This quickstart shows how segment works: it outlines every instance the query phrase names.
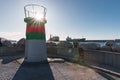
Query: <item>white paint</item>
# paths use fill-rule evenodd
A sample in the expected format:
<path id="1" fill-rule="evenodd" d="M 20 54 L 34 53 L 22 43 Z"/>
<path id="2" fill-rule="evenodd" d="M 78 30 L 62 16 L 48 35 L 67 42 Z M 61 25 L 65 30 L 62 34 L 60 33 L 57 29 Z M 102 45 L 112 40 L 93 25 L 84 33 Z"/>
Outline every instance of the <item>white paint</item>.
<path id="1" fill-rule="evenodd" d="M 46 61 L 47 59 L 46 46 L 46 41 L 44 40 L 26 40 L 26 44 L 25 53 L 25 61 L 30 62 L 37 62 Z"/>

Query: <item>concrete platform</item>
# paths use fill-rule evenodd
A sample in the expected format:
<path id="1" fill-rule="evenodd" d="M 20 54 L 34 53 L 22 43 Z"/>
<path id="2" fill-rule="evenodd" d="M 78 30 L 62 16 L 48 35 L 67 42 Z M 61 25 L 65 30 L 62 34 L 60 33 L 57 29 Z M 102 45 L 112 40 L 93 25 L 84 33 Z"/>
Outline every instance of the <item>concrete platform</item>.
<path id="1" fill-rule="evenodd" d="M 20 57 L 22 56 L 2 56 L 4 57 L 0 57 L 0 80 L 109 80 L 106 77 L 97 72 L 92 69 L 85 66 L 80 65 L 64 61 L 63 59 L 57 58 L 50 58 L 48 59 L 48 63 L 43 63 L 39 64 L 41 63 L 33 64 L 27 64 L 25 63 L 23 58 Z M 108 75 L 112 80 L 117 80 L 117 78 L 115 79 L 111 78 L 113 77 Z M 120 80 L 119 78 L 118 80 Z"/>

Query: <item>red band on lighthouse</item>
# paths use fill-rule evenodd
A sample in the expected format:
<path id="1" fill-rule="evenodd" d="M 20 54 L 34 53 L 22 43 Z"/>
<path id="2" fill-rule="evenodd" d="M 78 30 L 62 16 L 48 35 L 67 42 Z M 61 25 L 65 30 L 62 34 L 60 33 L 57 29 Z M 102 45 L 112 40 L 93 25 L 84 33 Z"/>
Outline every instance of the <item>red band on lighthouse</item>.
<path id="1" fill-rule="evenodd" d="M 45 29 L 44 26 L 32 25 L 28 25 L 26 31 L 27 33 L 34 32 L 45 33 Z"/>

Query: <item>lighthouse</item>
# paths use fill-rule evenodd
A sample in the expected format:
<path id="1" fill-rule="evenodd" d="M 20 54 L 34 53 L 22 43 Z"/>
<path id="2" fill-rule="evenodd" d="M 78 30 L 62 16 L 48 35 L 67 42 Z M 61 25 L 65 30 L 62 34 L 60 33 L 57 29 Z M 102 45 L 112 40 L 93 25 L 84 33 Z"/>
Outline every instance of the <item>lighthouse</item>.
<path id="1" fill-rule="evenodd" d="M 44 6 L 33 4 L 29 4 L 24 7 L 25 15 L 24 21 L 26 24 L 26 38 L 25 53 L 25 61 L 28 62 L 46 62 L 47 60 L 46 45 L 46 41 L 45 26 L 46 22 L 47 22 L 45 18 L 46 12 L 46 8 Z"/>

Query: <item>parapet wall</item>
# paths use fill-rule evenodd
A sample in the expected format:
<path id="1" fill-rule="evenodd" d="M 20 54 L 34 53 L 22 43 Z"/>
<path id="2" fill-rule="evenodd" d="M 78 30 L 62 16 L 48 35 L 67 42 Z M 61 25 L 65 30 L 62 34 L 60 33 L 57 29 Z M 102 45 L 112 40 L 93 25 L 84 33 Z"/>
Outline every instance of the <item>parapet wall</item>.
<path id="1" fill-rule="evenodd" d="M 85 50 L 84 57 L 84 61 L 87 63 L 94 63 L 92 64 L 96 63 L 99 64 L 103 64 L 118 68 L 120 68 L 120 61 L 119 63 L 120 59 L 120 53 L 114 52 L 105 51 L 95 50 Z"/>
<path id="2" fill-rule="evenodd" d="M 57 54 L 61 56 L 63 56 L 63 58 L 73 61 L 78 61 L 80 57 L 79 58 L 79 53 L 78 48 L 58 48 L 57 50 Z"/>
<path id="3" fill-rule="evenodd" d="M 0 56 L 6 56 L 11 55 L 22 54 L 20 53 L 24 54 L 24 49 L 17 47 L 6 47 L 2 46 L 4 47 L 0 47 Z"/>
<path id="4" fill-rule="evenodd" d="M 83 51 L 79 51 L 82 49 L 76 48 L 69 48 L 57 47 L 53 46 L 55 47 L 47 47 L 47 53 L 48 57 L 56 57 L 63 58 L 70 61 L 79 63 L 83 63 L 83 53 L 84 55 Z"/>

